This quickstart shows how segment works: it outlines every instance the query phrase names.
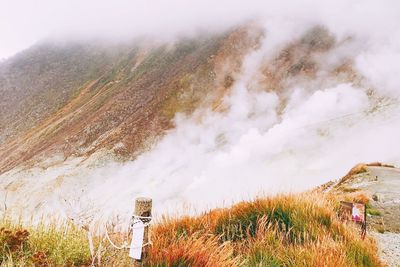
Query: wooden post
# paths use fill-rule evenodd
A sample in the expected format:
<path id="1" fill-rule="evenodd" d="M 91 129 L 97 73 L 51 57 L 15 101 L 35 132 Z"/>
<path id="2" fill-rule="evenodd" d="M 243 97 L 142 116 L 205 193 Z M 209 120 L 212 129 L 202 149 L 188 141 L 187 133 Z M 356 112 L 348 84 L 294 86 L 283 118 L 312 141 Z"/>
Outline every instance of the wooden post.
<path id="1" fill-rule="evenodd" d="M 134 215 L 138 216 L 147 217 L 151 217 L 152 204 L 152 200 L 153 199 L 149 198 L 140 197 L 135 200 L 135 208 Z M 146 247 L 143 247 L 141 260 L 134 260 L 134 262 L 133 266 L 137 267 L 142 266 L 142 264 L 148 253 L 148 246 L 144 246 Z M 149 231 L 148 227 L 145 227 L 144 232 L 143 244 L 147 244 L 149 241 Z M 150 220 L 142 220 L 146 222 Z"/>
<path id="2" fill-rule="evenodd" d="M 366 206 L 364 203 L 364 220 L 361 228 L 362 228 L 361 232 L 361 236 L 362 240 L 364 240 L 366 236 L 367 228 L 367 215 Z"/>

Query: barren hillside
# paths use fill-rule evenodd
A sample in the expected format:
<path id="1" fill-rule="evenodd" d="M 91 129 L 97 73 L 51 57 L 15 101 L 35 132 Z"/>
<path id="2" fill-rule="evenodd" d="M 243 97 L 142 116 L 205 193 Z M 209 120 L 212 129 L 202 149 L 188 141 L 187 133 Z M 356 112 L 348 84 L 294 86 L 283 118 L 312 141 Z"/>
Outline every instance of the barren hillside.
<path id="1" fill-rule="evenodd" d="M 173 44 L 161 44 L 146 42 L 108 46 L 100 46 L 88 44 L 59 44 L 45 43 L 34 47 L 1 64 L 0 89 L 1 124 L 0 169 L 3 172 L 21 164 L 34 163 L 39 160 L 55 154 L 62 154 L 64 158 L 71 156 L 87 156 L 100 149 L 104 149 L 124 158 L 131 158 L 165 130 L 171 127 L 171 120 L 177 112 L 190 113 L 203 102 L 215 99 L 214 93 L 229 87 L 234 83 L 232 76 L 237 72 L 246 51 L 255 48 L 262 33 L 249 28 L 243 28 L 219 36 L 201 37 L 194 39 L 185 39 Z"/>

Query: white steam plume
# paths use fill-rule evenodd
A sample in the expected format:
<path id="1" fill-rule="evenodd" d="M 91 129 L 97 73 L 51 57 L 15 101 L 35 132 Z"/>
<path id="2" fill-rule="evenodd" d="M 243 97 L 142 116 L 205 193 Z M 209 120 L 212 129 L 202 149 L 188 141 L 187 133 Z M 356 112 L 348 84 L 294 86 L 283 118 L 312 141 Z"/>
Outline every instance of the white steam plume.
<path id="1" fill-rule="evenodd" d="M 62 214 L 63 210 L 58 208 L 63 199 L 82 199 L 82 210 L 92 201 L 103 214 L 114 212 L 130 215 L 133 198 L 142 195 L 153 197 L 157 213 L 180 210 L 185 205 L 201 210 L 269 193 L 305 190 L 341 176 L 357 162 L 383 161 L 396 164 L 400 163 L 399 151 L 400 145 L 395 141 L 400 135 L 400 121 L 398 99 L 400 95 L 400 49 L 400 20 L 395 11 L 399 4 L 395 1 L 304 1 L 297 3 L 286 1 L 275 2 L 254 1 L 252 8 L 262 8 L 261 20 L 266 29 L 266 36 L 260 49 L 249 54 L 246 58 L 242 71 L 233 86 L 231 94 L 223 100 L 228 109 L 224 112 L 214 112 L 210 110 L 197 110 L 193 115 L 188 117 L 178 114 L 175 119 L 176 126 L 150 151 L 139 156 L 137 160 L 123 165 L 112 163 L 94 169 L 83 166 L 76 168 L 73 161 L 46 170 L 12 171 L 1 176 L 0 183 L 5 186 L 12 181 L 19 181 L 20 187 L 30 201 L 24 208 L 33 209 L 40 202 L 44 210 L 58 210 Z M 280 104 L 279 96 L 274 92 L 261 91 L 255 79 L 262 63 L 269 60 L 285 45 L 301 35 L 313 25 L 323 25 L 332 32 L 340 45 L 318 59 L 321 67 L 315 80 L 306 82 L 292 81 L 285 90 L 289 101 L 280 115 L 277 111 Z M 345 59 L 354 60 L 356 70 L 364 77 L 364 82 L 359 84 L 332 82 L 326 70 Z M 54 184 L 57 177 L 65 177 L 60 187 L 54 191 L 44 186 Z M 23 198 L 17 194 L 10 194 L 9 198 L 12 203 L 23 203 Z M 375 93 L 373 98 L 369 92 L 372 87 Z M 350 35 L 352 41 L 344 42 Z"/>

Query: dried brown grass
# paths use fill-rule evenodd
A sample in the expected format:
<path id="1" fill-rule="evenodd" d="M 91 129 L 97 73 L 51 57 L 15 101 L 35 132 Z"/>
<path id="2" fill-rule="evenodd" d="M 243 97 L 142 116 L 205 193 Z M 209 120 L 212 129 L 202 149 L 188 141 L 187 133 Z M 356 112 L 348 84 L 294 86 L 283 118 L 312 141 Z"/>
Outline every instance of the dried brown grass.
<path id="1" fill-rule="evenodd" d="M 151 227 L 152 246 L 149 247 L 144 266 L 313 266 L 382 266 L 377 254 L 376 242 L 369 237 L 362 241 L 357 226 L 341 221 L 337 215 L 340 200 L 337 195 L 318 192 L 308 192 L 303 194 L 293 195 L 282 195 L 241 202 L 229 208 L 216 209 L 195 217 L 186 216 L 179 218 L 166 217 Z M 69 227 L 27 228 L 29 235 L 23 235 L 23 240 L 13 248 L 13 242 L 2 248 L 1 256 L 2 264 L 6 266 L 20 265 L 57 266 L 64 263 L 70 266 L 80 266 L 87 263 L 93 263 L 97 266 L 128 266 L 132 263 L 126 250 L 116 250 L 107 244 L 102 237 L 95 237 L 93 245 L 98 248 L 99 254 L 92 257 L 86 231 L 69 225 Z M 20 236 L 21 227 L 13 225 L 8 222 L 3 223 L 3 227 L 11 230 L 8 234 Z M 0 235 L 1 240 L 11 240 L 4 233 Z M 63 246 L 57 245 L 63 241 Z"/>
<path id="2" fill-rule="evenodd" d="M 271 198 L 259 199 L 249 202 L 242 202 L 230 208 L 215 210 L 197 217 L 185 217 L 180 219 L 164 218 L 162 223 L 153 228 L 153 236 L 155 236 L 148 260 L 150 266 L 321 266 L 381 266 L 377 253 L 375 242 L 370 237 L 362 241 L 356 226 L 342 222 L 337 218 L 338 200 L 335 196 L 318 193 L 308 193 L 299 195 L 279 196 Z"/>

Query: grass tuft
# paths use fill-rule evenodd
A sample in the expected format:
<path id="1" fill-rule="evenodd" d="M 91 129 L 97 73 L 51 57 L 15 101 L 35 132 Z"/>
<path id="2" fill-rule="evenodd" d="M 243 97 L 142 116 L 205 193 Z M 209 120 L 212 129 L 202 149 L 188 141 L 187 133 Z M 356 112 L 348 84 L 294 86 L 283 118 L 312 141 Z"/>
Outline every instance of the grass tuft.
<path id="1" fill-rule="evenodd" d="M 238 203 L 230 208 L 216 209 L 196 217 L 185 216 L 177 219 L 165 217 L 151 228 L 151 237 L 153 245 L 148 249 L 144 266 L 320 266 L 383 266 L 378 257 L 376 244 L 371 237 L 361 240 L 358 226 L 338 220 L 337 212 L 339 203 L 337 196 L 315 192 L 296 195 L 282 195 Z M 2 245 L 0 249 L 0 260 L 3 266 L 91 266 L 130 266 L 131 262 L 126 250 L 115 250 L 100 236 L 95 236 L 89 244 L 88 231 L 68 223 L 40 225 L 28 227 L 24 227 L 20 224 L 14 224 L 5 219 L 1 222 L 0 240 Z"/>

